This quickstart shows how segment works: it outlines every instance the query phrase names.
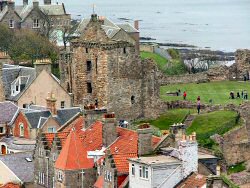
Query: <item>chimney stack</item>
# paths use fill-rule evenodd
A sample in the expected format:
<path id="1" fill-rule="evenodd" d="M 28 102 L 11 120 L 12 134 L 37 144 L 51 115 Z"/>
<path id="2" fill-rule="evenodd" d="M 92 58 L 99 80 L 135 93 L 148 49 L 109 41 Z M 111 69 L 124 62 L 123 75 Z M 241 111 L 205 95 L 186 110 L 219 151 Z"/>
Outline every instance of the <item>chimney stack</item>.
<path id="1" fill-rule="evenodd" d="M 36 76 L 37 76 L 44 70 L 48 72 L 50 75 L 51 71 L 51 67 L 52 63 L 50 59 L 39 59 L 35 61 L 34 65 L 36 72 Z"/>
<path id="2" fill-rule="evenodd" d="M 51 110 L 49 111 L 53 114 L 51 115 L 56 115 L 57 113 L 56 105 L 56 101 L 57 101 L 54 94 L 52 93 L 48 93 L 48 95 L 46 99 L 47 107 L 48 110 Z"/>
<path id="3" fill-rule="evenodd" d="M 33 2 L 33 7 L 34 7 L 38 8 L 39 6 L 39 1 L 35 0 Z"/>
<path id="4" fill-rule="evenodd" d="M 44 5 L 51 5 L 51 0 L 44 0 Z"/>
<path id="5" fill-rule="evenodd" d="M 103 120 L 102 123 L 103 121 L 102 134 L 103 144 L 106 148 L 107 147 L 114 142 L 117 138 L 117 132 L 116 128 L 117 126 L 117 122 L 115 116 L 115 114 L 113 113 L 109 114 L 104 114 Z"/>
<path id="6" fill-rule="evenodd" d="M 219 176 L 221 175 L 221 169 L 219 165 L 217 165 L 216 168 L 216 175 Z"/>
<path id="7" fill-rule="evenodd" d="M 137 130 L 138 138 L 138 155 L 140 156 L 150 154 L 153 150 L 152 143 L 152 139 L 153 131 L 149 124 L 147 123 L 140 125 L 139 126 Z"/>
<path id="8" fill-rule="evenodd" d="M 8 9 L 14 11 L 15 9 L 15 2 L 13 1 L 8 1 Z"/>
<path id="9" fill-rule="evenodd" d="M 23 6 L 27 6 L 28 4 L 28 0 L 23 0 Z"/>
<path id="10" fill-rule="evenodd" d="M 139 20 L 135 20 L 134 23 L 134 28 L 138 30 L 139 30 Z"/>
<path id="11" fill-rule="evenodd" d="M 176 123 L 178 124 L 174 124 L 170 126 L 170 133 L 174 135 L 175 137 L 175 144 L 177 148 L 178 142 L 179 141 L 183 140 L 183 139 L 185 135 L 185 140 L 188 139 L 186 135 L 186 128 L 185 124 L 180 123 L 182 124 Z"/>

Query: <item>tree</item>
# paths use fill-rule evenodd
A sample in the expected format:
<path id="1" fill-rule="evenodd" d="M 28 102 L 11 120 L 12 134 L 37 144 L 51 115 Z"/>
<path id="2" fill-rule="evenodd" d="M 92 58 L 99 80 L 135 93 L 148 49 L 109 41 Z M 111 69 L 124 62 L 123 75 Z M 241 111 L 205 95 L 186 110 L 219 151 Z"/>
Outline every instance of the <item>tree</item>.
<path id="1" fill-rule="evenodd" d="M 45 37 L 40 35 L 39 34 L 29 30 L 22 29 L 20 30 L 15 31 L 14 39 L 8 51 L 8 52 L 10 56 L 14 61 L 19 62 L 25 60 L 31 60 L 33 64 L 33 62 L 37 59 L 44 58 L 50 58 L 53 62 L 57 59 L 58 51 L 57 47 L 55 45 L 51 44 L 49 40 Z"/>
<path id="2" fill-rule="evenodd" d="M 0 24 L 0 50 L 4 51 L 8 51 L 13 41 L 14 35 L 14 33 L 5 25 L 7 24 Z"/>

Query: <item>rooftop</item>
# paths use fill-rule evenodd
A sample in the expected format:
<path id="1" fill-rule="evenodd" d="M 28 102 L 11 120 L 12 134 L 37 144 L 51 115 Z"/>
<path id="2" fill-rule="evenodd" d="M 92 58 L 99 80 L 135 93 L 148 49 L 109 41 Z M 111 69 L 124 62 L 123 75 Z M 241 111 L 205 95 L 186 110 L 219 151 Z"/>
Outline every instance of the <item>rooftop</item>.
<path id="1" fill-rule="evenodd" d="M 17 114 L 19 110 L 19 109 L 14 103 L 7 101 L 5 102 L 0 102 L 0 124 L 11 123 L 13 121 Z"/>
<path id="2" fill-rule="evenodd" d="M 170 156 L 160 155 L 155 155 L 157 156 L 153 156 L 143 157 L 128 159 L 133 162 L 142 163 L 148 165 L 154 165 L 171 164 L 181 164 L 179 160 L 175 158 Z"/>

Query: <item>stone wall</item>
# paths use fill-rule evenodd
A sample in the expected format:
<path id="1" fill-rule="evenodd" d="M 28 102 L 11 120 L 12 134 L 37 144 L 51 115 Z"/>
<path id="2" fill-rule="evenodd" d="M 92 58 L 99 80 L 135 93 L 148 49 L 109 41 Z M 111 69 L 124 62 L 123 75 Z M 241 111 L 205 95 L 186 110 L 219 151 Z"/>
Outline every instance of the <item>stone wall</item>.
<path id="1" fill-rule="evenodd" d="M 249 80 L 250 63 L 250 50 L 244 49 L 240 49 L 242 50 L 237 50 L 235 53 L 235 59 L 237 67 L 236 66 L 237 70 L 237 79 L 243 80 L 244 76 L 246 76 Z"/>
<path id="2" fill-rule="evenodd" d="M 1 61 L 0 64 L 0 102 L 3 102 L 5 100 L 4 89 L 2 79 L 2 73 L 3 65 Z"/>

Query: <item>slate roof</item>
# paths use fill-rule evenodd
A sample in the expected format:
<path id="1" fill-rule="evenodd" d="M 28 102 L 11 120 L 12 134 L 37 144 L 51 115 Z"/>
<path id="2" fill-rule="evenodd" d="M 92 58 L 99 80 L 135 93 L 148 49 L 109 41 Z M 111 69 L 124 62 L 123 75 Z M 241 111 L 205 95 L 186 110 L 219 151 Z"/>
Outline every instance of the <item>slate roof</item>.
<path id="1" fill-rule="evenodd" d="M 59 109 L 57 111 L 57 116 L 55 116 L 55 118 L 61 126 L 62 125 L 63 125 L 77 114 L 80 112 L 81 112 L 81 108 L 77 107 L 71 107 L 73 108 L 69 108 Z"/>
<path id="2" fill-rule="evenodd" d="M 12 123 L 12 122 L 17 115 L 19 110 L 18 105 L 17 107 L 14 103 L 7 101 L 5 102 L 0 102 L 0 124 L 5 124 L 7 122 L 8 124 Z"/>
<path id="3" fill-rule="evenodd" d="M 8 65 L 4 64 L 3 67 L 2 79 L 4 87 L 6 99 L 13 101 L 17 101 L 22 94 L 25 89 L 29 87 L 29 85 L 33 82 L 36 77 L 36 72 L 34 68 L 20 66 L 14 65 Z M 18 94 L 15 96 L 11 96 L 11 83 L 15 81 L 19 76 L 28 76 L 28 79 L 24 80 L 23 80 L 25 84 L 25 88 Z"/>
<path id="4" fill-rule="evenodd" d="M 22 152 L 20 153 L 9 154 L 1 156 L 0 155 L 0 159 L 18 178 L 23 182 L 33 182 L 34 176 L 34 162 L 29 162 L 24 158 L 28 158 L 32 159 L 33 152 Z"/>
<path id="5" fill-rule="evenodd" d="M 3 142 L 7 144 L 8 148 L 9 149 L 25 151 L 34 151 L 35 147 L 35 142 L 34 140 L 30 140 L 18 138 L 16 138 L 12 136 L 8 138 L 7 137 L 3 137 L 0 141 L 1 142 Z M 17 139 L 19 140 L 16 140 Z M 22 143 L 24 144 L 21 144 Z"/>
<path id="6" fill-rule="evenodd" d="M 8 7 L 6 5 L 4 8 L 0 13 L 0 21 L 2 21 L 2 20 L 8 11 Z"/>
<path id="7" fill-rule="evenodd" d="M 103 18 L 104 22 L 104 25 L 103 23 L 102 28 L 105 32 L 107 36 L 111 39 L 122 29 L 123 29 L 128 33 L 140 32 L 133 27 L 133 26 L 128 23 L 118 24 L 116 24 L 107 18 Z M 74 35 L 76 36 L 80 36 L 85 29 L 87 25 L 90 21 L 89 17 L 88 19 L 83 19 L 78 26 L 76 30 Z"/>
<path id="8" fill-rule="evenodd" d="M 40 117 L 44 117 L 47 118 L 51 116 L 51 115 L 50 111 L 37 111 L 33 112 L 26 112 L 25 115 L 29 122 L 32 128 L 36 129 L 38 125 L 40 118 Z"/>

